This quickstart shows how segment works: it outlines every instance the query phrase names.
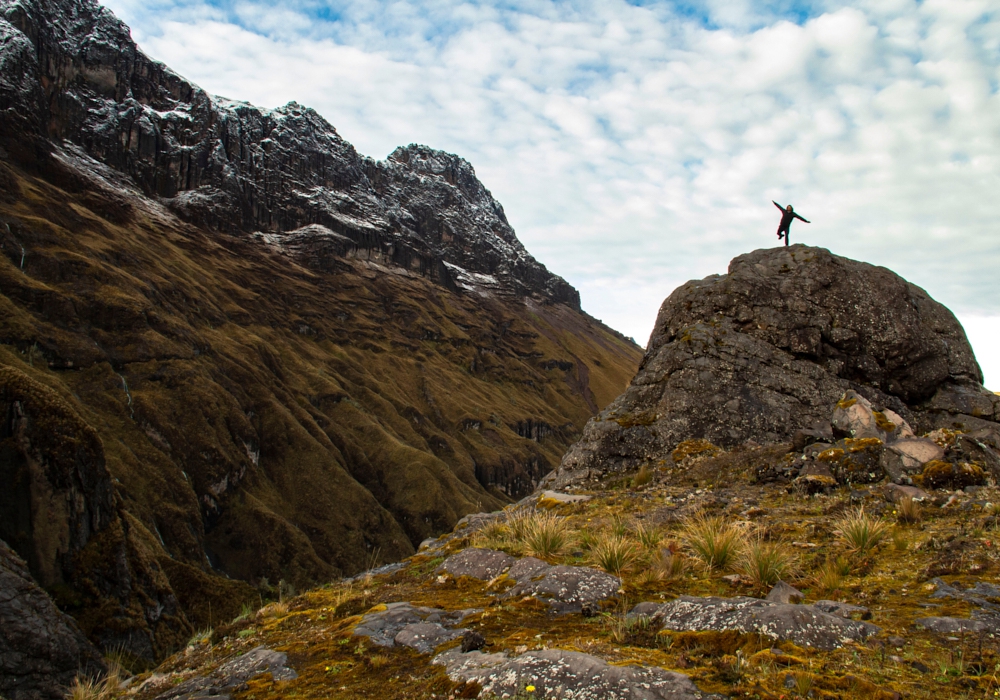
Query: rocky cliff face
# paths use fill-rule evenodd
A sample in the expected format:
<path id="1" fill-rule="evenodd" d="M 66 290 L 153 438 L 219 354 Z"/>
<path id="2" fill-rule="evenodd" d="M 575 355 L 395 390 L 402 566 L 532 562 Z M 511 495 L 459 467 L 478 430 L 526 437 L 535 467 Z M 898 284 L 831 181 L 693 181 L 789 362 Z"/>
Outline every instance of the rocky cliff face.
<path id="1" fill-rule="evenodd" d="M 0 540 L 0 691 L 11 700 L 59 699 L 64 697 L 64 691 L 78 673 L 95 674 L 105 670 L 105 664 L 98 651 L 83 635 L 72 618 L 59 611 L 52 601 L 33 579 L 25 562 Z"/>
<path id="2" fill-rule="evenodd" d="M 1 495 L 0 535 L 27 561 L 33 575 L 95 642 L 147 660 L 160 657 L 191 633 L 237 615 L 242 603 L 290 585 L 304 586 L 409 555 L 423 539 L 448 529 L 466 513 L 491 509 L 528 492 L 552 469 L 594 411 L 620 393 L 639 362 L 639 348 L 580 311 L 577 292 L 526 253 L 496 202 L 464 159 L 420 146 L 401 147 L 380 163 L 358 155 L 317 113 L 295 104 L 271 111 L 207 95 L 136 49 L 125 26 L 92 1 L 0 0 L 0 396 L 2 476 L 17 487 Z"/>
<path id="3" fill-rule="evenodd" d="M 26 138 L 51 140 L 76 143 L 95 159 L 126 175 L 147 195 L 159 197 L 186 220 L 215 229 L 289 232 L 317 223 L 324 228 L 301 230 L 298 243 L 316 237 L 339 252 L 383 258 L 453 286 L 471 273 L 492 276 L 498 289 L 517 296 L 531 295 L 579 308 L 579 293 L 532 258 L 517 239 L 500 205 L 475 176 L 471 164 L 456 156 L 416 145 L 396 149 L 385 162 L 362 157 L 315 111 L 294 103 L 272 110 L 209 95 L 138 50 L 124 24 L 91 0 L 3 0 L 0 5 L 3 77 L 0 92 L 5 105 L 0 124 L 6 147 L 16 152 L 28 149 Z"/>
<path id="4" fill-rule="evenodd" d="M 748 441 L 770 443 L 789 439 L 795 431 L 826 422 L 830 408 L 847 389 L 853 389 L 876 405 L 899 413 L 921 431 L 958 425 L 973 428 L 1000 420 L 1000 398 L 981 387 L 982 375 L 963 330 L 953 314 L 921 290 L 888 270 L 833 255 L 827 250 L 799 245 L 753 252 L 733 259 L 727 273 L 682 285 L 663 303 L 642 364 L 629 389 L 587 424 L 583 438 L 569 450 L 550 482 L 565 486 L 603 473 L 632 469 L 664 458 L 682 440 L 702 438 L 727 448 Z"/>

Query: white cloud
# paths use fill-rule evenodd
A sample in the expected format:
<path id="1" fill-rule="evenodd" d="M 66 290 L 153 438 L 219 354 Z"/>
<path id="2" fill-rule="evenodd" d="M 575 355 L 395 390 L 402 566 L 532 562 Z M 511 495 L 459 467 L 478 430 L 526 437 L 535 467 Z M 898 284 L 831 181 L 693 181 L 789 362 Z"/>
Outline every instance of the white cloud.
<path id="1" fill-rule="evenodd" d="M 210 6 L 198 0 L 110 0 L 146 51 L 212 92 L 273 107 L 293 99 L 316 108 L 364 153 L 382 158 L 398 145 L 417 142 L 464 155 L 498 198 L 529 251 L 580 289 L 585 309 L 643 343 L 663 297 L 685 280 L 723 271 L 734 255 L 777 243 L 772 199 L 791 203 L 814 223 L 794 225 L 793 239 L 894 269 L 980 328 L 1000 328 L 1000 196 L 1000 12 L 989 0 L 873 0 L 815 5 L 809 18 L 777 11 L 797 3 L 705 0 L 686 14 L 667 2 L 637 8 L 623 0 L 515 0 L 503 3 L 297 0 L 276 7 L 257 0 Z M 972 339 L 984 367 L 998 366 L 1000 346 L 978 330 Z"/>

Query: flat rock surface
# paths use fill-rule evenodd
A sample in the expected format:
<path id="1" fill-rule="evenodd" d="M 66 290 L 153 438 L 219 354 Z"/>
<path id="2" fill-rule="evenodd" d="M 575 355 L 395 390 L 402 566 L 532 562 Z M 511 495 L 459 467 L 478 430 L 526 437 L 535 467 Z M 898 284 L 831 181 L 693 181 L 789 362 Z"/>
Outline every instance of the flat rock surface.
<path id="1" fill-rule="evenodd" d="M 485 654 L 476 651 L 465 654 L 455 651 L 444 652 L 433 661 L 445 667 L 449 676 L 456 681 L 475 681 L 482 686 L 483 694 L 510 698 L 523 691 L 529 682 L 535 689 L 531 697 L 546 698 L 571 698 L 575 700 L 693 700 L 721 697 L 701 692 L 686 675 L 653 667 L 633 666 L 612 666 L 600 658 L 579 652 L 551 649 L 531 651 L 511 658 L 503 654 Z"/>
<path id="2" fill-rule="evenodd" d="M 796 644 L 826 650 L 834 649 L 849 641 L 861 641 L 878 632 L 879 628 L 869 623 L 856 621 L 830 614 L 810 605 L 797 605 L 777 603 L 749 597 L 736 597 L 730 598 L 681 596 L 664 604 L 642 603 L 635 607 L 630 614 L 650 616 L 662 629 L 678 631 L 717 631 L 736 630 L 746 633 L 758 633 L 774 639 L 789 640 Z"/>
<path id="3" fill-rule="evenodd" d="M 287 654 L 259 646 L 244 654 L 236 657 L 226 662 L 210 675 L 192 678 L 156 696 L 156 700 L 192 700 L 196 698 L 229 698 L 231 691 L 254 677 L 266 673 L 270 673 L 274 681 L 284 681 L 293 680 L 298 677 L 297 673 L 287 665 Z"/>
<path id="4" fill-rule="evenodd" d="M 553 566 L 534 558 L 526 557 L 513 566 L 508 573 L 508 577 L 517 581 L 516 585 L 505 593 L 505 597 L 531 596 L 548 603 L 555 610 L 562 612 L 579 612 L 585 604 L 597 603 L 617 595 L 621 582 L 619 578 L 600 570 L 588 567 L 563 565 Z"/>
<path id="5" fill-rule="evenodd" d="M 456 577 L 463 576 L 483 580 L 491 580 L 505 571 L 515 562 L 516 558 L 500 551 L 478 548 L 467 548 L 449 557 L 438 567 L 437 571 L 449 573 Z"/>
<path id="6" fill-rule="evenodd" d="M 396 645 L 407 646 L 427 654 L 438 645 L 462 635 L 462 630 L 452 629 L 474 610 L 447 611 L 437 608 L 414 606 L 407 602 L 398 602 L 377 607 L 363 616 L 352 633 L 356 636 L 365 636 L 379 646 L 390 647 Z"/>

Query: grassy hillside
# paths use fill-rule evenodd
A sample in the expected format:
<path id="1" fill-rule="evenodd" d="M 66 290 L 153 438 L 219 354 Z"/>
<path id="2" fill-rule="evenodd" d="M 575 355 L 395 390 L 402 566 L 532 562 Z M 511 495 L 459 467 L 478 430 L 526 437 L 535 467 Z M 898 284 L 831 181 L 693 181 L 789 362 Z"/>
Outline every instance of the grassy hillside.
<path id="1" fill-rule="evenodd" d="M 165 572 L 195 626 L 207 624 L 210 613 L 193 602 L 224 574 L 262 587 L 283 580 L 300 587 L 412 554 L 421 540 L 447 530 L 466 513 L 498 508 L 554 466 L 590 416 L 624 389 L 638 363 L 642 350 L 598 322 L 568 307 L 472 291 L 452 292 L 414 273 L 364 259 L 316 258 L 283 250 L 272 237 L 221 234 L 182 223 L 154 201 L 53 158 L 31 174 L 0 161 L 0 363 L 53 390 L 97 435 L 122 509 Z M 52 590 L 65 583 L 57 572 L 42 583 Z M 33 513 L 30 531 L 44 514 Z"/>

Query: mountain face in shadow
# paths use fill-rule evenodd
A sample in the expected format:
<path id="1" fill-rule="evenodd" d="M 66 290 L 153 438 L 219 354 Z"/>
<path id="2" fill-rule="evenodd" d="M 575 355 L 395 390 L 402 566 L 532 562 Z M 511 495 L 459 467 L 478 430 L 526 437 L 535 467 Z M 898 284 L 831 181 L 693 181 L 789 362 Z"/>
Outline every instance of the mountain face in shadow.
<path id="1" fill-rule="evenodd" d="M 555 466 L 591 416 L 623 390 L 641 359 L 641 348 L 581 311 L 577 291 L 528 255 L 499 206 L 464 159 L 419 145 L 398 148 L 383 162 L 363 157 L 314 111 L 292 103 L 274 111 L 209 95 L 138 51 L 126 27 L 107 10 L 84 0 L 0 0 L 0 417 L 0 480 L 12 486 L 0 496 L 0 536 L 27 564 L 34 578 L 98 645 L 154 660 L 188 639 L 193 629 L 231 618 L 262 590 L 313 584 L 406 556 L 425 538 L 450 529 L 460 517 L 524 496 Z"/>

